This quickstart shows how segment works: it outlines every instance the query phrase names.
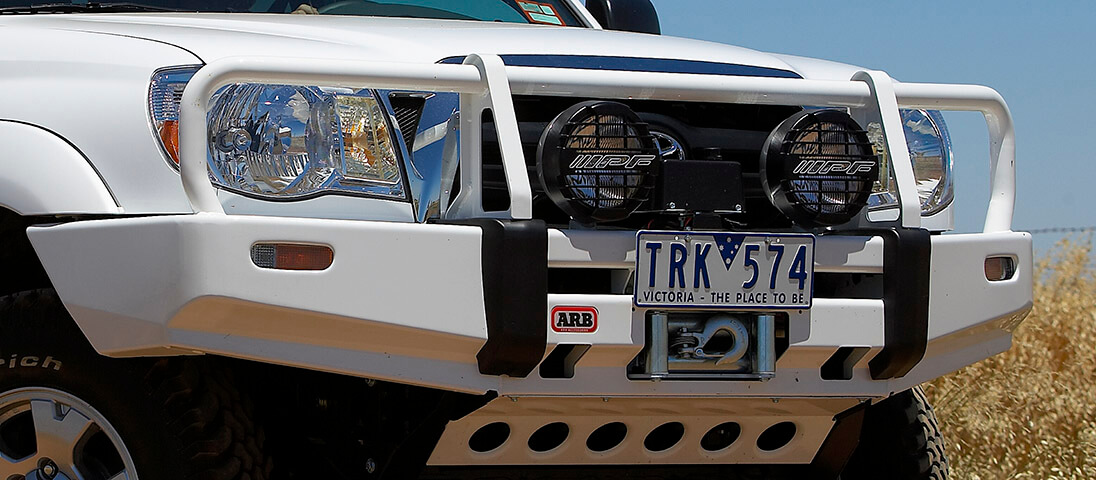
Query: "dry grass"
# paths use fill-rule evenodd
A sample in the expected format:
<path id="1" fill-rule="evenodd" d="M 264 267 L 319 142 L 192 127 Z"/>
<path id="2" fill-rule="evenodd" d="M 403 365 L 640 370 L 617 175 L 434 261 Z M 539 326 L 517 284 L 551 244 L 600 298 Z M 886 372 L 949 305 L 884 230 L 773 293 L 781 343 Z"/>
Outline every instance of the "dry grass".
<path id="1" fill-rule="evenodd" d="M 1096 314 L 1096 271 L 1090 263 L 1091 240 L 1060 242 L 1036 267 L 1035 305 L 1031 314 L 1015 333 L 1012 350 L 937 380 L 926 386 L 945 434 L 953 479 L 1096 479 Z"/>

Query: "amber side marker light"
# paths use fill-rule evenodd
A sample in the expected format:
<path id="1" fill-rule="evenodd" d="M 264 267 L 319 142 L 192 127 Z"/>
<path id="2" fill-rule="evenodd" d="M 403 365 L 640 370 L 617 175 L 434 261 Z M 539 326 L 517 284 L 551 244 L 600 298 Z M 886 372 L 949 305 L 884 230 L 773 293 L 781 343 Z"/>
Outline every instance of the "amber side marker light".
<path id="1" fill-rule="evenodd" d="M 1011 279 L 1014 275 L 1016 271 L 1015 266 L 1015 261 L 1012 257 L 1004 256 L 996 256 L 992 257 L 986 257 L 984 265 L 984 269 L 987 280 L 992 281 L 1002 281 Z"/>
<path id="2" fill-rule="evenodd" d="M 298 270 L 313 271 L 324 270 L 332 265 L 334 253 L 330 246 L 322 245 L 296 244 L 284 243 L 256 243 L 251 248 L 251 258 L 254 264 L 261 268 L 285 270 Z"/>

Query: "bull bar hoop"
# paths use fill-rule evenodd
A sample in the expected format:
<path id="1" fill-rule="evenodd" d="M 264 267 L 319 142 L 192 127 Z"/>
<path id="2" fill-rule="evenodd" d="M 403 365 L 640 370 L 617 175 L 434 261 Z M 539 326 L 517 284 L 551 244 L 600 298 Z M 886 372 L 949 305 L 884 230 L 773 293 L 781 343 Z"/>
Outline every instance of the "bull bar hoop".
<path id="1" fill-rule="evenodd" d="M 410 89 L 461 94 L 461 190 L 445 214 L 450 218 L 501 218 L 523 220 L 532 218 L 532 191 L 522 153 L 512 95 L 576 96 L 612 99 L 643 99 L 779 105 L 806 105 L 865 108 L 879 117 L 898 185 L 900 226 L 913 229 L 921 226 L 920 205 L 899 114 L 899 107 L 982 112 L 990 135 L 990 197 L 983 232 L 1010 232 L 1015 202 L 1015 143 L 1013 123 L 1006 103 L 998 92 L 986 86 L 895 82 L 882 71 L 859 71 L 848 81 L 719 76 L 644 72 L 599 71 L 533 67 L 507 67 L 497 54 L 468 55 L 463 65 L 406 63 L 274 57 L 229 57 L 208 63 L 195 74 L 183 92 L 180 115 L 180 171 L 183 187 L 195 213 L 225 214 L 209 176 L 207 162 L 206 117 L 211 96 L 224 85 L 248 82 L 327 86 L 366 86 L 377 89 Z M 508 210 L 496 212 L 483 211 L 480 195 L 480 123 L 485 110 L 490 110 L 497 128 L 504 172 L 511 200 Z"/>

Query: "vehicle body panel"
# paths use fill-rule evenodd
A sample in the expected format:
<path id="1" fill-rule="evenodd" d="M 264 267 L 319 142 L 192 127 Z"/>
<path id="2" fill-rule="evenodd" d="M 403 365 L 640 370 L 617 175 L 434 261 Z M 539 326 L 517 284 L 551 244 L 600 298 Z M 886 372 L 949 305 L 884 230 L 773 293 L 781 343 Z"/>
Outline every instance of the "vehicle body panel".
<path id="1" fill-rule="evenodd" d="M 1008 349 L 1013 330 L 1032 307 L 1031 235 L 1010 231 L 1015 190 L 1012 120 L 1001 97 L 988 87 L 893 83 L 885 72 L 692 40 L 589 29 L 439 20 L 260 14 L 171 14 L 0 16 L 0 43 L 30 45 L 0 53 L 0 91 L 17 93 L 0 97 L 0 142 L 53 151 L 44 165 L 67 170 L 62 180 L 89 182 L 56 199 L 26 165 L 0 172 L 0 180 L 31 186 L 22 205 L 0 196 L 0 203 L 23 214 L 126 213 L 121 216 L 33 226 L 26 232 L 61 299 L 93 347 L 103 355 L 119 357 L 211 354 L 474 394 L 497 393 L 501 397 L 446 429 L 431 464 L 809 463 L 841 413 L 862 402 L 875 401 Z M 771 380 L 635 380 L 628 367 L 646 346 L 650 309 L 639 308 L 625 286 L 636 267 L 636 231 L 554 225 L 547 229 L 547 269 L 608 270 L 621 281 L 612 293 L 549 292 L 526 301 L 598 312 L 597 325 L 587 331 L 554 331 L 546 315 L 542 362 L 559 348 L 582 348 L 565 379 L 536 370 L 525 376 L 485 375 L 476 358 L 490 338 L 484 265 L 492 259 L 482 228 L 454 223 L 487 217 L 508 221 L 532 219 L 531 190 L 511 95 L 524 95 L 841 107 L 882 123 L 904 201 L 882 221 L 867 215 L 832 231 L 815 230 L 815 274 L 904 278 L 887 264 L 887 237 L 880 230 L 950 228 L 950 208 L 937 219 L 920 217 L 898 108 L 933 108 L 981 111 L 991 130 L 992 198 L 984 234 L 928 236 L 929 280 L 909 287 L 929 291 L 925 357 L 906 374 L 876 379 L 869 363 L 888 348 L 887 295 L 815 296 L 810 309 L 785 309 L 787 343 Z M 442 118 L 413 132 L 460 151 L 446 159 L 462 168 L 462 192 L 427 223 L 423 206 L 435 194 L 404 201 L 333 195 L 289 202 L 261 200 L 217 189 L 208 180 L 204 123 L 209 94 L 229 82 L 271 81 L 361 85 L 449 94 Z M 691 444 L 717 420 L 736 413 L 749 436 L 789 418 L 801 428 L 794 444 L 769 453 L 745 444 L 714 455 L 680 446 L 660 454 L 642 450 L 636 437 L 603 456 L 574 447 L 543 456 L 510 446 L 484 454 L 468 451 L 468 437 L 488 422 L 510 418 L 519 437 L 563 417 L 583 436 L 607 418 L 619 418 L 641 431 L 672 420 L 685 422 Z M 612 56 L 694 60 L 793 71 L 804 79 L 506 66 L 503 54 Z M 181 170 L 172 165 L 151 128 L 147 101 L 149 81 L 156 69 L 182 65 L 202 66 L 183 95 Z M 486 212 L 478 194 L 482 162 L 480 118 L 485 107 L 494 111 L 506 185 L 514 199 L 509 210 Z M 325 244 L 335 252 L 332 266 L 315 272 L 260 269 L 249 255 L 255 243 Z M 849 347 L 863 352 L 848 365 L 849 379 L 822 378 L 821 366 Z M 982 267 L 987 256 L 1010 256 L 1018 269 L 1008 281 L 989 281 Z M 455 57 L 465 65 L 438 65 L 439 60 Z M 9 127 L 9 119 L 35 126 Z"/>
<path id="2" fill-rule="evenodd" d="M 0 207 L 5 207 L 20 215 L 69 214 L 115 214 L 121 211 L 111 194 L 93 167 L 81 153 L 56 134 L 35 126 L 14 121 L 0 120 L 0 144 L 6 147 L 0 157 L 0 170 L 6 173 L 0 177 Z"/>

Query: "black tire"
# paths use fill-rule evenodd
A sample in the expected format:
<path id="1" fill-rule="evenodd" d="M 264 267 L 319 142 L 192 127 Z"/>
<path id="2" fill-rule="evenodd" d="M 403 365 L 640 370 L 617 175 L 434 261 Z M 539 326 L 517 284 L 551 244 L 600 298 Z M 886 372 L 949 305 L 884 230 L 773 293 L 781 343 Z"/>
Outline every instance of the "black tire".
<path id="1" fill-rule="evenodd" d="M 900 480 L 945 480 L 949 478 L 948 463 L 945 454 L 945 443 L 933 410 L 926 397 L 922 388 L 918 386 L 910 390 L 904 391 L 872 406 L 866 411 L 860 442 L 841 476 L 842 480 L 876 479 L 881 478 Z"/>
<path id="2" fill-rule="evenodd" d="M 151 359 L 113 359 L 96 354 L 68 315 L 54 292 L 48 289 L 24 292 L 0 298 L 0 374 L 0 395 L 21 388 L 46 388 L 62 391 L 83 401 L 99 412 L 118 433 L 132 457 L 137 474 L 142 480 L 263 480 L 269 478 L 271 465 L 263 452 L 263 435 L 250 419 L 251 404 L 232 387 L 231 371 L 217 366 L 219 360 L 201 357 Z"/>

